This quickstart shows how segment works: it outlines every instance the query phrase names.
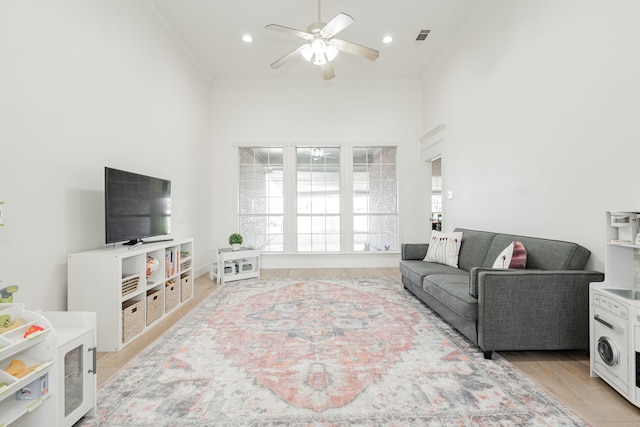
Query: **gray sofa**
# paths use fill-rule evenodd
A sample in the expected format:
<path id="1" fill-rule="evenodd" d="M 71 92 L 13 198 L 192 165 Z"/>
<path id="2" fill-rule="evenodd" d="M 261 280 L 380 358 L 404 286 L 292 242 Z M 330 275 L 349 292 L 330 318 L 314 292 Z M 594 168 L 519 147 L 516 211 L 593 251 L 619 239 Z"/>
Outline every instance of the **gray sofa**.
<path id="1" fill-rule="evenodd" d="M 484 351 L 484 357 L 490 359 L 493 351 L 589 349 L 588 293 L 589 283 L 603 281 L 603 273 L 584 270 L 591 252 L 576 243 L 458 228 L 463 233 L 457 268 L 446 265 L 423 261 L 429 244 L 401 244 L 400 271 L 404 287 L 417 297 Z M 497 256 L 513 241 L 521 241 L 527 252 L 526 269 L 491 269 Z"/>

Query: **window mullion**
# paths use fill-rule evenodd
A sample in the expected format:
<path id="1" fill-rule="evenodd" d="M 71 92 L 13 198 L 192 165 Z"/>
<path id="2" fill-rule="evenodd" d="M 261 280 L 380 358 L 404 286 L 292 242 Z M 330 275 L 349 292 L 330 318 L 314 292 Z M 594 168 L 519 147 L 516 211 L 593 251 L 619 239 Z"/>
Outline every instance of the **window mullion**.
<path id="1" fill-rule="evenodd" d="M 353 145 L 346 145 L 341 148 L 340 174 L 341 178 L 340 208 L 341 238 L 341 252 L 353 252 Z"/>
<path id="2" fill-rule="evenodd" d="M 284 253 L 291 253 L 296 252 L 297 226 L 297 216 L 296 207 L 297 191 L 296 168 L 295 156 L 296 152 L 296 147 L 290 144 L 284 147 L 283 159 L 284 167 Z"/>

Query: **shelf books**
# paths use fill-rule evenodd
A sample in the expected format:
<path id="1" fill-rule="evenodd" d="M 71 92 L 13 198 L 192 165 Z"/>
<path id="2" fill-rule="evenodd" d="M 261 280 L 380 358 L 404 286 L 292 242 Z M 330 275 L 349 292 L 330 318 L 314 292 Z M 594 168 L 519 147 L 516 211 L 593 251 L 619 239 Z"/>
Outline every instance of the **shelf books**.
<path id="1" fill-rule="evenodd" d="M 179 257 L 178 252 L 176 248 L 168 248 L 165 252 L 165 277 L 169 278 L 174 276 L 178 273 Z"/>

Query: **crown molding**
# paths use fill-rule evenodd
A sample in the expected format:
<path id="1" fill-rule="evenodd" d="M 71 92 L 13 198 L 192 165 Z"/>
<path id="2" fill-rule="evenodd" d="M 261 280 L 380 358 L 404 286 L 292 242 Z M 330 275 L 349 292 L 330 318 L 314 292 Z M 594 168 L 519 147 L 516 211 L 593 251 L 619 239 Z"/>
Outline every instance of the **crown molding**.
<path id="1" fill-rule="evenodd" d="M 152 16 L 155 20 L 177 44 L 180 49 L 184 51 L 199 71 L 209 82 L 213 81 L 212 77 L 205 67 L 200 59 L 189 47 L 184 40 L 167 19 L 163 12 L 159 9 L 153 0 L 137 0 Z"/>

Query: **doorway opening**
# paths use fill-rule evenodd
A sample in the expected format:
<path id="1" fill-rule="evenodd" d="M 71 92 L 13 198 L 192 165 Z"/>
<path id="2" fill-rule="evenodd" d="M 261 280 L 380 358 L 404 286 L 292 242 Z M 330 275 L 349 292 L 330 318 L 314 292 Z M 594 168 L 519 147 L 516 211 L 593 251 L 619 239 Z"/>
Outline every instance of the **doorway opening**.
<path id="1" fill-rule="evenodd" d="M 443 197 L 445 183 L 443 174 L 445 153 L 445 142 L 446 124 L 440 124 L 427 133 L 420 139 L 421 147 L 421 158 L 423 166 L 423 172 L 422 176 L 424 197 L 423 196 L 422 211 L 423 237 L 429 241 L 433 230 L 441 231 L 446 229 L 445 201 Z"/>
<path id="2" fill-rule="evenodd" d="M 438 157 L 431 160 L 431 219 L 430 217 L 431 225 L 431 230 L 442 231 L 442 217 L 443 209 L 442 186 L 442 164 L 441 157 Z"/>

